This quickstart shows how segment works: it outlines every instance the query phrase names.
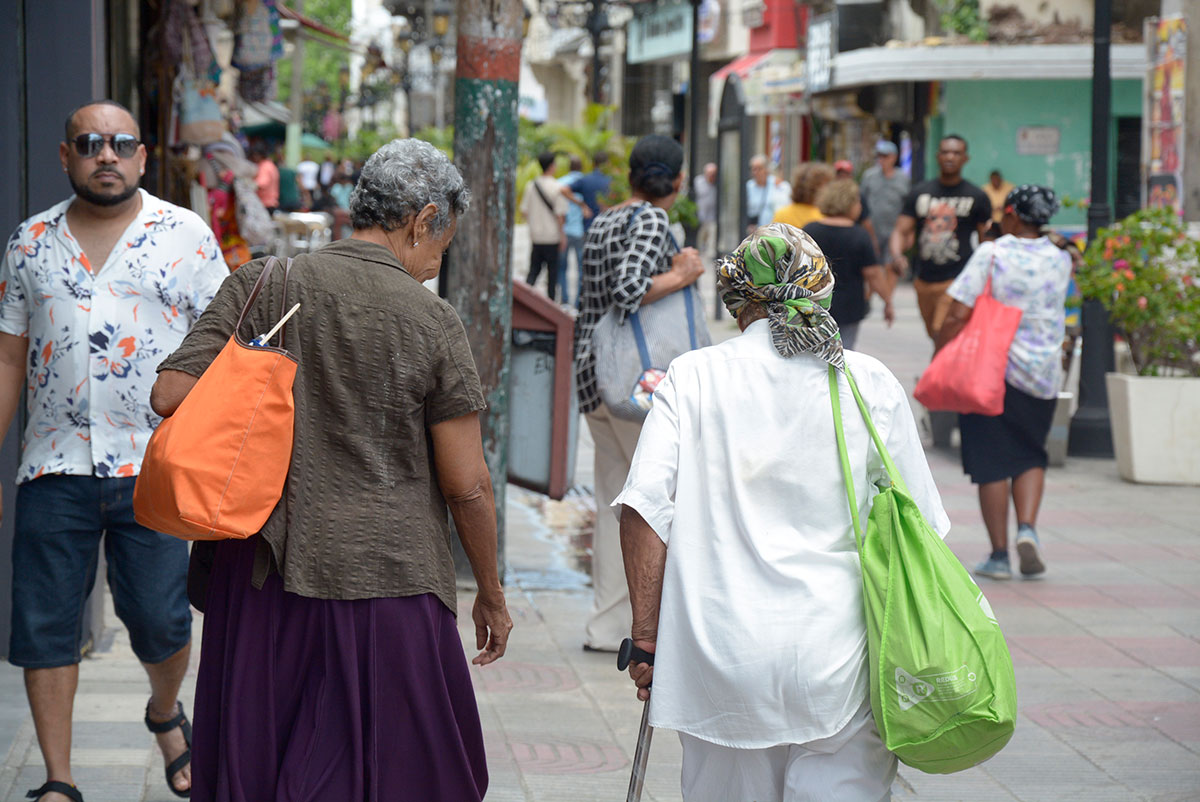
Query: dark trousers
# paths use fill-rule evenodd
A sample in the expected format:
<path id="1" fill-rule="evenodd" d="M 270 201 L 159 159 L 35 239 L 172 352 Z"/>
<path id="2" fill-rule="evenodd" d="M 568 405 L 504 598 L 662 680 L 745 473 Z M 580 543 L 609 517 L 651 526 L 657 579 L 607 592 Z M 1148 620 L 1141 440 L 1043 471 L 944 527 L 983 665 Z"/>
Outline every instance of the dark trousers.
<path id="1" fill-rule="evenodd" d="M 552 299 L 556 298 L 557 282 L 557 271 L 559 255 L 559 243 L 540 244 L 534 243 L 531 250 L 530 267 L 526 283 L 534 287 L 543 269 L 546 271 L 548 287 L 547 294 Z"/>

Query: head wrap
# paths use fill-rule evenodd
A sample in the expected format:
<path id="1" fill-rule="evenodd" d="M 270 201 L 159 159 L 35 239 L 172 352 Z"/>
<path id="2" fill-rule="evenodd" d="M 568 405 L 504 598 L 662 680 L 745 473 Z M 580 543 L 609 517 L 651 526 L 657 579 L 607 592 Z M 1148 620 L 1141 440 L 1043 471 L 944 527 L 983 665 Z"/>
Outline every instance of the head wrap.
<path id="1" fill-rule="evenodd" d="M 1010 192 L 1005 201 L 1005 211 L 1011 211 L 1022 221 L 1035 226 L 1045 226 L 1060 207 L 1055 193 L 1052 189 L 1036 185 L 1021 185 Z"/>
<path id="2" fill-rule="evenodd" d="M 758 304 L 766 310 L 774 346 L 781 356 L 790 357 L 800 353 L 811 353 L 839 369 L 844 369 L 843 350 L 838 326 L 828 311 L 834 285 L 834 277 L 828 261 L 819 247 L 808 234 L 790 225 L 778 223 L 760 227 L 735 250 L 718 261 L 717 268 L 720 293 L 727 308 L 735 317 L 746 304 Z"/>

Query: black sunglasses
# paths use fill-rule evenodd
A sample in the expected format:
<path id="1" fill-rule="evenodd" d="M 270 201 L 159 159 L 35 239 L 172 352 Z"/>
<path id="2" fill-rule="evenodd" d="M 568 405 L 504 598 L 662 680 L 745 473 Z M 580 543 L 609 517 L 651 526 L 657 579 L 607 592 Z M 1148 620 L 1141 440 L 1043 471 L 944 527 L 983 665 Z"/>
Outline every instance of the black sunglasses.
<path id="1" fill-rule="evenodd" d="M 129 158 L 136 154 L 137 150 L 141 143 L 136 137 L 130 134 L 115 134 L 107 137 L 96 133 L 80 134 L 74 138 L 73 143 L 78 154 L 85 158 L 93 158 L 101 153 L 105 144 L 109 144 L 118 158 Z"/>

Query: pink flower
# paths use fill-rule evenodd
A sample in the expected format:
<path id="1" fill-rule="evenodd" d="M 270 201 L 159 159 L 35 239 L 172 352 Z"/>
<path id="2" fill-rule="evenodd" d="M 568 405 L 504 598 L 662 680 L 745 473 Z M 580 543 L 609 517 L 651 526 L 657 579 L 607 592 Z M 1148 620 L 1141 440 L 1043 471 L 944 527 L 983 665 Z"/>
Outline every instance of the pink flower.
<path id="1" fill-rule="evenodd" d="M 1139 308 L 1143 310 L 1147 308 L 1148 304 L 1147 298 L 1144 296 L 1140 296 L 1137 303 Z"/>
<path id="2" fill-rule="evenodd" d="M 1126 270 L 1129 266 L 1129 262 L 1125 259 L 1119 259 L 1114 262 L 1114 269 L 1119 270 Z"/>

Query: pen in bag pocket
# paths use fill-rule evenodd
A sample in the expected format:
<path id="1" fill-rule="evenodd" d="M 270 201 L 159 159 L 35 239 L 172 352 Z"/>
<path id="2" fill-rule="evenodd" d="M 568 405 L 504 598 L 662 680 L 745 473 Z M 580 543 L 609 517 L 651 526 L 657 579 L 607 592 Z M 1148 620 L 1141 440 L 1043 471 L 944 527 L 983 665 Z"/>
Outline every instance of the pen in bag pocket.
<path id="1" fill-rule="evenodd" d="M 255 337 L 248 344 L 252 347 L 263 348 L 269 341 L 300 308 L 301 304 L 297 303 L 265 334 L 262 334 Z"/>

